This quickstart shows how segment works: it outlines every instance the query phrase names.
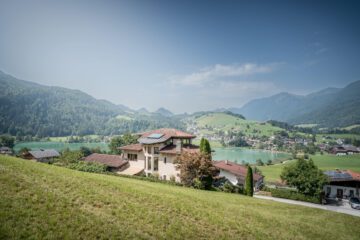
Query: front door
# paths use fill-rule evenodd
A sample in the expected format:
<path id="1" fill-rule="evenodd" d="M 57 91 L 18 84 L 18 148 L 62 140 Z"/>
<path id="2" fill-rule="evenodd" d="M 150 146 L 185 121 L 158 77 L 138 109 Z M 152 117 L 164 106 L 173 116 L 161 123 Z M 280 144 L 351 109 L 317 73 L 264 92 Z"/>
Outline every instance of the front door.
<path id="1" fill-rule="evenodd" d="M 337 189 L 337 198 L 343 198 L 343 189 Z"/>

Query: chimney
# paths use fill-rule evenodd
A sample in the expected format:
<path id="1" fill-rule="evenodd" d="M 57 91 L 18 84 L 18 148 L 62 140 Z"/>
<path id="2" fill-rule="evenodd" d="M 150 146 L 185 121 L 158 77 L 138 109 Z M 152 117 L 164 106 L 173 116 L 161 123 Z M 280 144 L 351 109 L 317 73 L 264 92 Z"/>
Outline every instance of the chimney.
<path id="1" fill-rule="evenodd" d="M 228 165 L 229 164 L 227 159 L 226 161 L 225 159 L 225 164 Z"/>

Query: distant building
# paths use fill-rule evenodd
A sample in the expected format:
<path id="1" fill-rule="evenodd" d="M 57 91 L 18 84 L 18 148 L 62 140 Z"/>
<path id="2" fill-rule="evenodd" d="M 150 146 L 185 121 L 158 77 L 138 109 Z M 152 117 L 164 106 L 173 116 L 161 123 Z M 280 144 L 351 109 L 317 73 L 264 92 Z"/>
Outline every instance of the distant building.
<path id="1" fill-rule="evenodd" d="M 337 145 L 330 149 L 330 153 L 335 155 L 340 156 L 356 154 L 360 152 L 359 149 L 352 145 Z"/>
<path id="2" fill-rule="evenodd" d="M 7 155 L 12 155 L 13 153 L 12 149 L 8 147 L 3 146 L 5 147 L 0 147 L 0 154 Z"/>
<path id="3" fill-rule="evenodd" d="M 117 155 L 102 154 L 94 153 L 84 158 L 84 161 L 87 162 L 98 163 L 106 165 L 109 171 L 120 171 L 128 167 L 128 161 L 124 160 L 121 156 Z"/>
<path id="4" fill-rule="evenodd" d="M 330 171 L 326 171 L 323 173 L 329 177 L 329 184 L 325 185 L 323 189 L 325 193 L 326 198 L 341 198 L 360 197 L 359 191 L 360 185 L 360 173 L 348 170 L 332 170 Z"/>
<path id="5" fill-rule="evenodd" d="M 230 161 L 225 160 L 223 161 L 214 161 L 214 165 L 216 168 L 220 170 L 219 176 L 227 178 L 233 185 L 240 185 L 244 186 L 247 173 L 247 167 L 242 165 L 240 165 Z M 254 185 L 255 190 L 258 190 L 263 183 L 265 177 L 259 174 L 253 173 L 253 177 Z"/>
<path id="6" fill-rule="evenodd" d="M 29 151 L 25 153 L 24 152 L 23 158 L 31 160 L 31 159 L 35 160 L 39 162 L 43 162 L 47 163 L 52 161 L 55 158 L 59 157 L 61 155 L 56 150 L 52 149 L 39 149 L 41 150 L 33 151 Z"/>

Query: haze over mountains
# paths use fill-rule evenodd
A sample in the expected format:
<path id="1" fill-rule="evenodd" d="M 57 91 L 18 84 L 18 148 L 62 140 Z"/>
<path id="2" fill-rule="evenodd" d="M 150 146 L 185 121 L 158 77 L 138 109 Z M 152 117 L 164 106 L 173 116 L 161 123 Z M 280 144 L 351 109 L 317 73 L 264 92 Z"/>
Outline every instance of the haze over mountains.
<path id="1" fill-rule="evenodd" d="M 167 127 L 174 127 L 184 129 L 184 124 L 180 121 L 187 117 L 187 114 L 176 115 L 162 107 L 154 112 L 150 112 L 144 108 L 134 110 L 121 104 L 117 105 L 105 100 L 98 100 L 83 92 L 59 87 L 51 87 L 17 79 L 0 71 L 0 133 L 9 133 L 13 135 L 54 136 L 95 134 L 109 135 L 141 131 L 152 128 Z M 311 123 L 324 127 L 342 127 L 360 123 L 360 80 L 341 89 L 329 88 L 304 96 L 295 95 L 288 93 L 280 93 L 270 97 L 251 101 L 241 108 L 220 109 L 216 111 L 225 111 L 229 110 L 235 113 L 244 115 L 247 119 L 263 121 L 270 120 L 286 121 L 292 124 Z"/>
<path id="2" fill-rule="evenodd" d="M 291 94 L 286 92 L 281 93 L 265 98 L 257 99 L 249 102 L 240 108 L 229 108 L 232 112 L 243 114 L 246 118 L 260 121 L 273 120 L 283 121 L 293 124 L 317 124 L 326 127 L 342 127 L 360 123 L 360 81 L 356 81 L 343 88 L 329 88 L 303 96 Z"/>

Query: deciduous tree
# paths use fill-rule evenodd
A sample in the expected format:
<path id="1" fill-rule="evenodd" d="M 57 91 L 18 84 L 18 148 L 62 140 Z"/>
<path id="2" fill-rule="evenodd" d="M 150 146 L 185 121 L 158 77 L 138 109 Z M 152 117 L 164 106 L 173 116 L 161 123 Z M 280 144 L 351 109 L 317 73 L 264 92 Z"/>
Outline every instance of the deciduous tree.
<path id="1" fill-rule="evenodd" d="M 187 186 L 194 186 L 205 189 L 210 189 L 212 184 L 212 178 L 214 175 L 216 170 L 212 163 L 210 156 L 208 154 L 198 153 L 188 153 L 184 152 L 176 159 L 175 163 L 178 163 L 178 168 L 180 171 L 180 178 L 183 184 Z"/>
<path id="2" fill-rule="evenodd" d="M 290 186 L 296 187 L 299 192 L 311 196 L 317 196 L 321 193 L 323 186 L 329 179 L 324 175 L 322 171 L 318 169 L 318 168 L 310 158 L 310 160 L 298 159 L 295 164 L 290 164 L 285 167 L 282 172 L 280 177 L 284 181 Z"/>

